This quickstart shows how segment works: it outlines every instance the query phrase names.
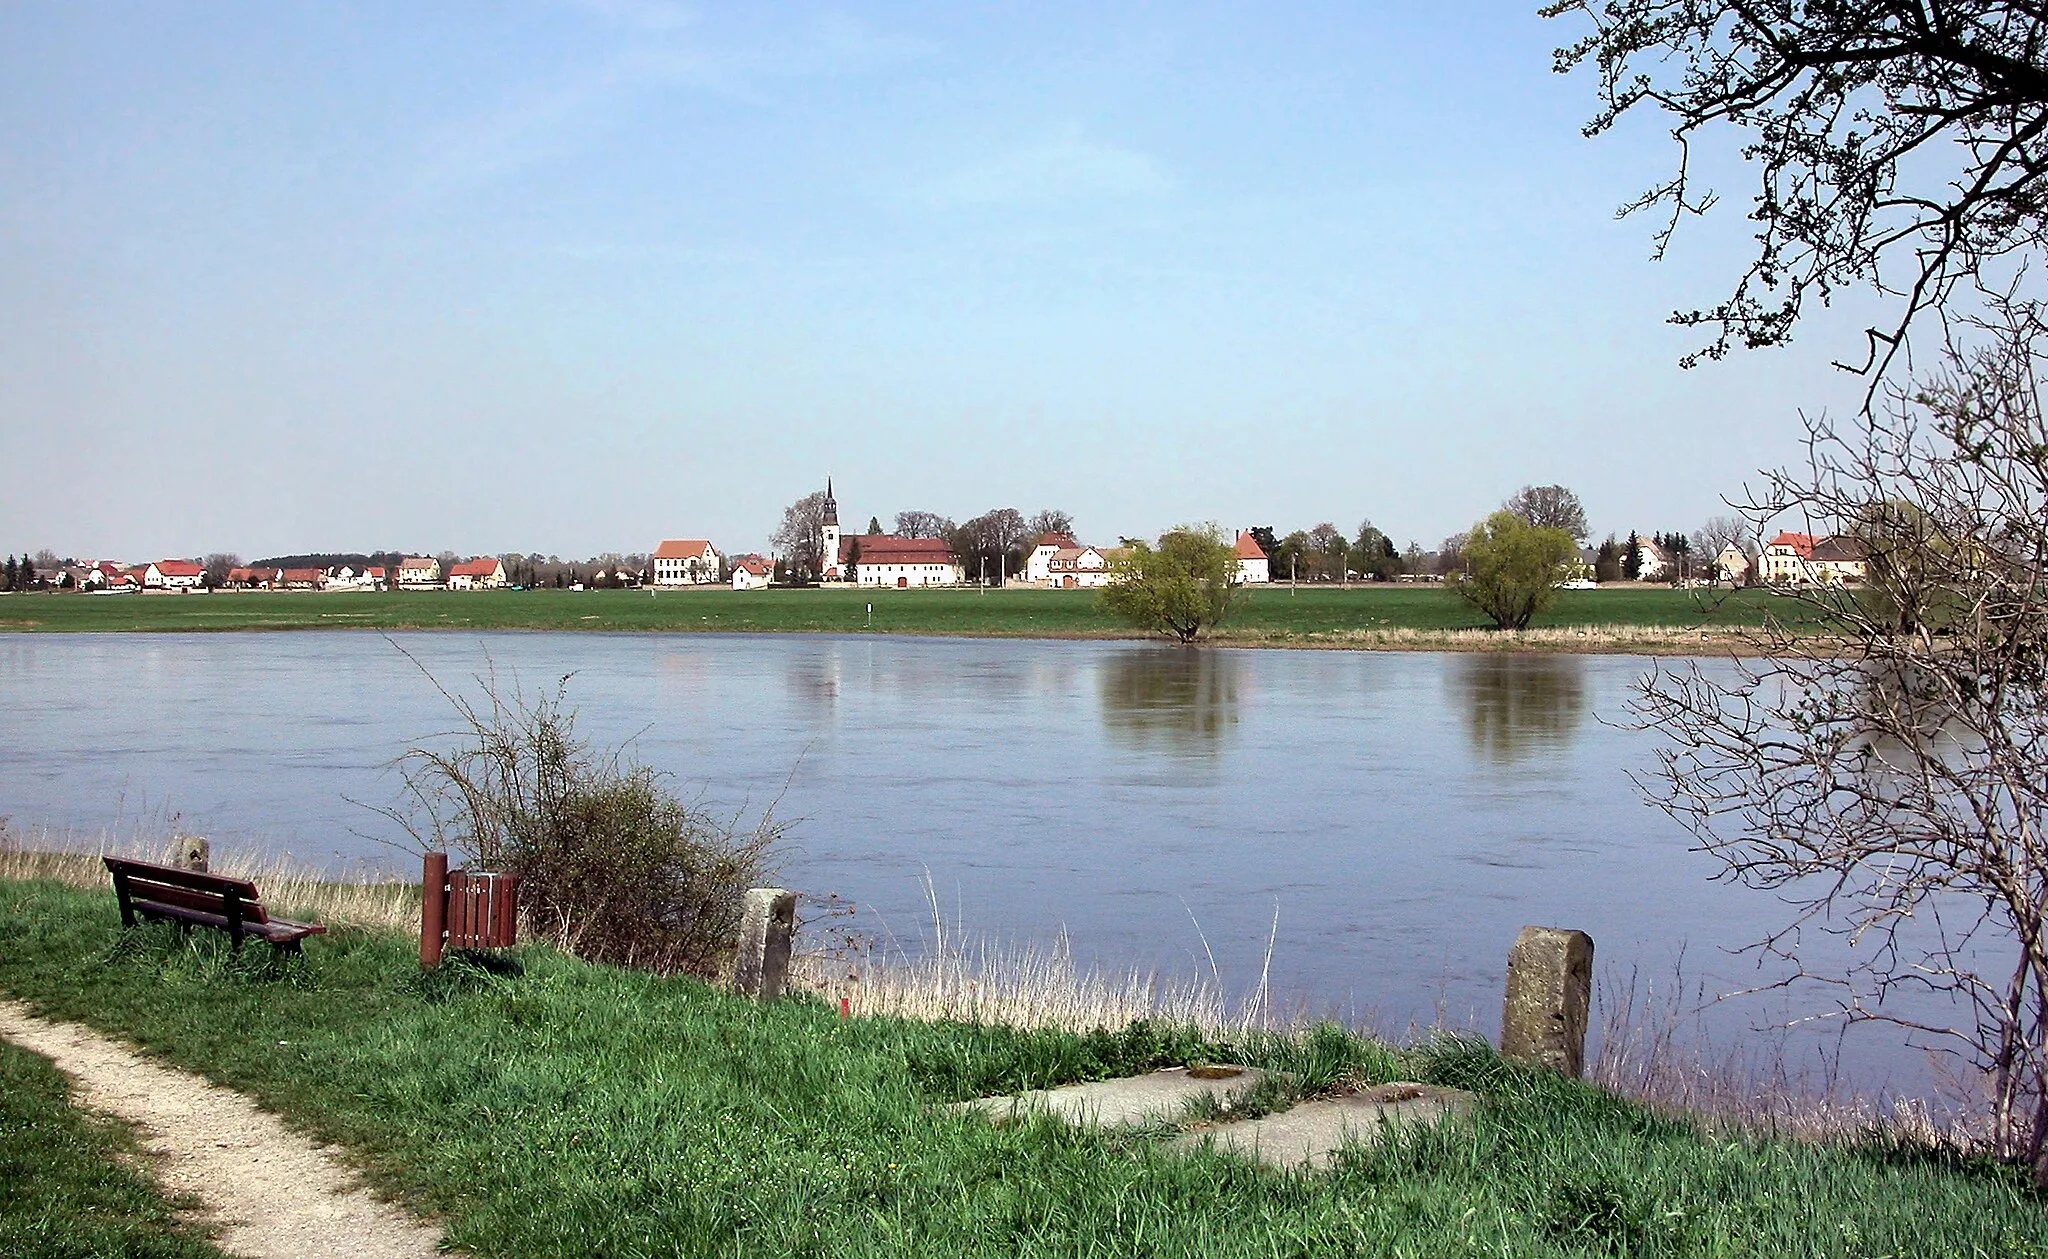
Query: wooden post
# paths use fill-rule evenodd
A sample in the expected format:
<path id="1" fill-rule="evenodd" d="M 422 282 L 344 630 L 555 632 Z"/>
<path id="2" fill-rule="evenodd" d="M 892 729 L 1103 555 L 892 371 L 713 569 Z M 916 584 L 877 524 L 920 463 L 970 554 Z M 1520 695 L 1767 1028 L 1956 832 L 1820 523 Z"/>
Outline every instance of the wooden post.
<path id="1" fill-rule="evenodd" d="M 736 992 L 765 1002 L 778 999 L 784 989 L 792 943 L 796 893 L 781 888 L 753 888 L 745 894 L 739 949 L 735 967 L 734 986 Z"/>
<path id="2" fill-rule="evenodd" d="M 435 968 L 442 958 L 447 919 L 448 855 L 441 850 L 425 853 L 423 864 L 420 957 L 422 968 Z"/>
<path id="3" fill-rule="evenodd" d="M 1548 1068 L 1574 1078 L 1582 1075 L 1589 1009 L 1594 946 L 1592 937 L 1581 931 L 1527 925 L 1521 931 L 1509 954 L 1500 1049 L 1503 1057 Z"/>

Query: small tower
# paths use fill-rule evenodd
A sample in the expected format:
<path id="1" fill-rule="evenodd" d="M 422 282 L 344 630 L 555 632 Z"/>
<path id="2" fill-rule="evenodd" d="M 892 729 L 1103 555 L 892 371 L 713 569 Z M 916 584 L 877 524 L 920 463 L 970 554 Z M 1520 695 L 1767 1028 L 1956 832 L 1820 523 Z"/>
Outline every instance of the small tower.
<path id="1" fill-rule="evenodd" d="M 819 568 L 821 578 L 838 565 L 841 533 L 837 507 L 829 475 L 823 506 Z"/>

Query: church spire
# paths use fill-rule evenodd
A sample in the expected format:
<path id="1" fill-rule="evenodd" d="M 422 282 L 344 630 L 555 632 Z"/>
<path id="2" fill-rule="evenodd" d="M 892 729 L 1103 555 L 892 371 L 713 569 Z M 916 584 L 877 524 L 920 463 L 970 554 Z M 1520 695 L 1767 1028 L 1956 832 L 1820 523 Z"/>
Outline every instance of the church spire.
<path id="1" fill-rule="evenodd" d="M 839 525 L 836 500 L 833 492 L 832 481 L 829 475 L 823 506 L 824 514 L 822 523 L 835 526 Z"/>

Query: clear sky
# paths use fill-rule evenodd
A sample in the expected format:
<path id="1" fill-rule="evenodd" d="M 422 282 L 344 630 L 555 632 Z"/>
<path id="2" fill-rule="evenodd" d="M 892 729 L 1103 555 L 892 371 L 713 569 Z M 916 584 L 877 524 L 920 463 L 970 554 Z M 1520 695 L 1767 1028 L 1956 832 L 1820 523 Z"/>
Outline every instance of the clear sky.
<path id="1" fill-rule="evenodd" d="M 784 505 L 833 476 L 850 526 L 915 507 L 965 518 L 995 506 L 1065 508 L 1092 542 L 1198 520 L 1292 528 L 1364 520 L 1430 547 L 1529 482 L 1577 488 L 1598 532 L 1694 528 L 1759 468 L 1797 457 L 1798 410 L 1853 406 L 1861 391 L 1827 362 L 1856 351 L 1857 311 L 1830 312 L 1791 347 L 1681 372 L 1675 361 L 1694 341 L 1663 316 L 1722 297 L 1743 262 L 1750 180 L 1730 163 L 1712 172 L 1730 208 L 1683 234 L 1671 259 L 1650 263 L 1652 222 L 1614 219 L 1614 207 L 1669 171 L 1671 145 L 1654 125 L 1586 141 L 1592 83 L 1551 73 L 1550 49 L 1582 32 L 1534 17 L 1535 0 L 1304 5 L 733 5 L 701 8 L 652 0 L 492 0 L 471 4 L 54 3 L 0 6 L 0 549 L 114 557 L 390 548 L 577 555 L 649 549 L 661 536 L 708 536 L 728 551 L 762 548 Z"/>

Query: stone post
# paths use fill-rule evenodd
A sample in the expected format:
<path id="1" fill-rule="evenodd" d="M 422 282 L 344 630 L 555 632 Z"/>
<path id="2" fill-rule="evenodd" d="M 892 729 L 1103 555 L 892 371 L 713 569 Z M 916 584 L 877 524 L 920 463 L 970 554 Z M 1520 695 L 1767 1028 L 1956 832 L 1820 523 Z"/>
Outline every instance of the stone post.
<path id="1" fill-rule="evenodd" d="M 175 866 L 193 872 L 208 873 L 210 864 L 210 841 L 204 836 L 177 836 L 173 862 Z"/>
<path id="2" fill-rule="evenodd" d="M 766 1002 L 778 999 L 783 992 L 792 942 L 796 893 L 780 888 L 753 888 L 746 893 L 734 977 L 735 992 Z"/>
<path id="3" fill-rule="evenodd" d="M 1585 932 L 1529 925 L 1523 928 L 1509 953 L 1500 1051 L 1505 1058 L 1549 1068 L 1574 1078 L 1582 1075 L 1590 1000 L 1594 941 Z"/>

